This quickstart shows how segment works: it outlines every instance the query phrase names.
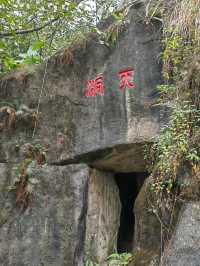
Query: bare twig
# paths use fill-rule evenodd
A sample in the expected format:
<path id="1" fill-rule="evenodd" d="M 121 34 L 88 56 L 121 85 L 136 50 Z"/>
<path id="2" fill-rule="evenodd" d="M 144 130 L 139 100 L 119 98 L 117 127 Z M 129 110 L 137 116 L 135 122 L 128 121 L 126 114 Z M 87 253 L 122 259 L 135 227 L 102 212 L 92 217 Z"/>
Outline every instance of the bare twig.
<path id="1" fill-rule="evenodd" d="M 48 60 L 47 58 L 45 65 L 45 68 L 43 77 L 42 84 L 39 97 L 38 102 L 37 108 L 36 115 L 39 115 L 39 110 L 41 101 L 42 95 L 44 88 L 45 81 L 47 72 Z M 32 138 L 34 138 L 37 124 L 37 123 L 36 121 L 34 127 L 33 131 Z"/>
<path id="2" fill-rule="evenodd" d="M 12 32 L 0 32 L 0 37 L 7 37 L 15 35 L 20 35 L 27 34 L 40 31 L 41 30 L 55 22 L 60 18 L 58 17 L 56 18 L 55 18 L 49 21 L 43 25 L 41 25 L 41 26 L 30 29 L 24 30 L 17 30 L 17 29 Z"/>

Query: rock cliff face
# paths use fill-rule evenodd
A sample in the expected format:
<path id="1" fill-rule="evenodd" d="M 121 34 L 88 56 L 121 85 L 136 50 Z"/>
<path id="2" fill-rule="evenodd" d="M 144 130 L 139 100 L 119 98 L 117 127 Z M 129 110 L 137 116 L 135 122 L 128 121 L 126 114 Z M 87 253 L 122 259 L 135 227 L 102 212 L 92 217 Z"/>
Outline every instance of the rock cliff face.
<path id="1" fill-rule="evenodd" d="M 143 9 L 139 7 L 131 10 L 127 24 L 120 35 L 116 44 L 109 47 L 99 42 L 97 36 L 91 36 L 73 49 L 68 49 L 52 58 L 32 73 L 18 72 L 7 77 L 1 81 L 0 97 L 6 102 L 15 103 L 19 109 L 22 103 L 33 109 L 39 108 L 41 113 L 37 128 L 34 132 L 30 126 L 23 129 L 16 125 L 15 131 L 4 134 L 1 141 L 2 149 L 0 161 L 15 160 L 11 146 L 14 141 L 22 139 L 31 142 L 35 139 L 50 146 L 48 154 L 50 163 L 66 164 L 72 161 L 81 160 L 92 163 L 98 159 L 106 157 L 106 162 L 109 155 L 116 159 L 116 163 L 121 162 L 123 151 L 128 159 L 133 153 L 139 156 L 133 156 L 134 163 L 130 170 L 135 171 L 141 170 L 145 167 L 139 155 L 141 145 L 153 139 L 159 134 L 159 130 L 164 121 L 160 108 L 155 105 L 156 93 L 156 86 L 161 83 L 161 67 L 159 57 L 161 52 L 160 37 L 160 25 L 156 22 L 147 25 L 142 18 L 143 14 Z M 84 96 L 87 80 L 95 79 L 98 73 L 103 73 L 105 92 L 105 96 L 89 97 Z M 119 90 L 118 72 L 128 68 L 133 68 L 135 89 Z M 119 156 L 112 154 L 114 146 L 117 153 L 119 147 Z M 105 168 L 112 168 L 111 163 L 107 166 L 107 162 Z M 101 161 L 101 168 L 105 165 Z M 100 157 L 100 150 L 103 152 Z"/>
<path id="2" fill-rule="evenodd" d="M 163 259 L 161 265 L 169 266 L 172 265 L 195 266 L 199 265 L 200 260 L 199 245 L 200 238 L 199 233 L 199 224 L 200 206 L 198 201 L 196 202 L 190 202 L 185 205 L 182 209 L 177 226 L 175 233 L 168 248 L 166 249 L 164 258 Z"/>
<path id="3" fill-rule="evenodd" d="M 8 191 L 8 187 L 16 176 L 12 165 L 1 164 L 0 172 L 1 196 L 0 207 L 1 205 L 0 224 L 1 228 L 0 233 L 0 262 L 1 266 L 12 265 L 20 266 L 25 265 L 83 265 L 83 243 L 85 232 L 85 215 L 87 207 L 87 187 L 89 175 L 89 171 L 87 167 L 83 165 L 57 167 L 53 166 L 38 167 L 34 171 L 34 176 L 39 177 L 40 181 L 35 189 L 32 202 L 29 207 L 25 211 L 15 206 L 14 193 Z"/>
<path id="4" fill-rule="evenodd" d="M 0 148 L 0 186 L 1 194 L 0 207 L 0 264 L 6 266 L 38 266 L 42 265 L 67 266 L 84 266 L 86 258 L 93 258 L 103 265 L 106 257 L 114 251 L 117 244 L 117 235 L 120 219 L 120 207 L 119 193 L 114 178 L 114 172 L 145 172 L 146 168 L 143 152 L 145 144 L 154 141 L 159 134 L 160 129 L 167 121 L 168 110 L 162 109 L 155 104 L 157 99 L 156 86 L 162 83 L 161 66 L 159 56 L 161 52 L 160 35 L 160 26 L 158 22 L 146 23 L 144 19 L 144 8 L 140 5 L 136 5 L 130 10 L 126 25 L 122 27 L 116 43 L 109 46 L 102 43 L 97 35 L 92 35 L 85 40 L 71 48 L 61 51 L 33 71 L 20 70 L 5 77 L 1 81 L 0 97 L 3 105 L 0 114 L 1 131 Z M 35 182 L 29 204 L 26 208 L 22 208 L 16 204 L 16 188 L 8 191 L 8 187 L 18 184 L 15 178 L 20 174 L 14 169 L 27 163 L 27 145 L 32 148 L 39 147 L 47 152 L 47 158 L 46 165 L 34 166 L 31 173 L 40 182 Z M 88 80 L 94 80 L 99 73 L 103 74 L 105 89 L 105 96 L 87 97 L 83 94 Z M 128 68 L 134 70 L 133 82 L 134 88 L 126 88 L 120 90 L 119 72 Z M 140 207 L 137 207 L 136 228 L 140 226 Z M 23 182 L 23 189 L 27 190 L 27 184 Z M 144 242 L 148 235 L 141 239 Z"/>

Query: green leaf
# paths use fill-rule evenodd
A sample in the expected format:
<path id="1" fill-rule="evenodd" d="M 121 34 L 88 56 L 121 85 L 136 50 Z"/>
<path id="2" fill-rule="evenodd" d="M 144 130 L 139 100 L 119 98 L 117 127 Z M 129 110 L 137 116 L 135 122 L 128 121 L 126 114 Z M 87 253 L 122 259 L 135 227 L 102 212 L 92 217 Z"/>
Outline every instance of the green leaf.
<path id="1" fill-rule="evenodd" d="M 31 47 L 33 52 L 34 51 L 38 51 L 42 49 L 43 47 L 44 49 L 45 43 L 42 41 L 39 41 L 35 42 Z"/>

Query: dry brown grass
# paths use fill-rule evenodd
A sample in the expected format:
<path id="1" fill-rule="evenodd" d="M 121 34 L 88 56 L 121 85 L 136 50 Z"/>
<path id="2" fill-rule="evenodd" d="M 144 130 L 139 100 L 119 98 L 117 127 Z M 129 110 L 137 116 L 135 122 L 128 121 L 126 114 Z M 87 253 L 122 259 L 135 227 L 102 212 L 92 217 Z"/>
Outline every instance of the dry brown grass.
<path id="1" fill-rule="evenodd" d="M 172 12 L 169 13 L 165 20 L 167 27 L 168 28 L 175 34 L 180 34 L 181 36 L 193 38 L 194 36 L 196 40 L 200 41 L 200 0 L 185 0 L 179 1 L 181 0 L 176 0 L 173 9 L 172 7 Z"/>

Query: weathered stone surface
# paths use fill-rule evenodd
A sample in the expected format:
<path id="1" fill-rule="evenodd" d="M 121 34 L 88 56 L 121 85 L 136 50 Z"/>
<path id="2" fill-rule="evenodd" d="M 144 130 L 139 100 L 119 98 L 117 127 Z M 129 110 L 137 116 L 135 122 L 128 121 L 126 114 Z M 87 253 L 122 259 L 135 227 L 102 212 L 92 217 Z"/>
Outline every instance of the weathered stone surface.
<path id="1" fill-rule="evenodd" d="M 155 214 L 152 211 L 152 206 L 154 206 L 154 198 L 153 198 L 149 188 L 149 184 L 151 180 L 149 177 L 145 182 L 135 202 L 134 210 L 136 222 L 135 225 L 135 248 L 140 250 L 141 249 L 158 250 L 160 246 L 160 234 L 161 226 L 159 221 Z"/>
<path id="2" fill-rule="evenodd" d="M 111 254 L 116 251 L 117 238 L 119 226 L 121 206 L 119 196 L 119 191 L 114 179 L 113 174 L 109 173 L 102 172 L 97 170 L 93 170 L 90 176 L 89 184 L 88 203 L 87 221 L 85 247 L 86 258 L 101 265 L 104 265 L 106 258 Z"/>
<path id="3" fill-rule="evenodd" d="M 38 142 L 49 145 L 49 163 L 65 164 L 71 162 L 85 162 L 85 155 L 96 153 L 101 150 L 114 152 L 112 148 L 132 144 L 129 155 L 120 151 L 120 159 L 125 161 L 130 157 L 134 157 L 137 163 L 132 163 L 132 171 L 144 170 L 144 161 L 141 155 L 138 155 L 138 145 L 151 141 L 158 136 L 160 128 L 166 121 L 165 111 L 154 104 L 157 97 L 156 86 L 162 82 L 159 55 L 161 51 L 160 39 L 160 26 L 158 22 L 146 24 L 143 19 L 144 13 L 144 7 L 135 7 L 130 10 L 128 22 L 119 36 L 116 44 L 109 47 L 101 43 L 97 36 L 93 35 L 73 48 L 64 51 L 51 58 L 42 66 L 38 67 L 35 71 L 27 73 L 23 71 L 19 71 L 4 78 L 1 82 L 0 98 L 7 102 L 14 103 L 18 106 L 24 104 L 33 109 L 37 109 L 39 103 L 40 120 L 35 131 L 30 127 L 20 127 L 16 125 L 16 129 L 5 131 L 1 141 L 0 161 L 17 161 L 16 156 L 13 150 L 16 142 L 21 145 L 25 142 Z M 100 96 L 88 98 L 84 97 L 84 92 L 87 80 L 94 79 L 98 73 L 103 73 L 106 90 L 104 98 Z M 128 67 L 132 67 L 135 71 L 134 77 L 135 89 L 128 89 L 120 92 L 119 85 L 118 72 Z M 98 163 L 95 157 L 95 167 L 111 170 L 115 169 L 118 159 L 106 164 L 102 160 Z M 92 165 L 93 161 L 93 156 L 87 157 Z"/>
<path id="4" fill-rule="evenodd" d="M 144 144 L 138 143 L 139 144 L 118 145 L 113 148 L 102 151 L 102 156 L 99 150 L 96 157 L 97 158 L 96 160 L 93 156 L 93 161 L 91 162 L 91 166 L 101 169 L 116 172 L 138 172 L 145 171 L 146 169 L 146 160 L 145 162 L 144 157 L 145 146 Z"/>
<path id="5" fill-rule="evenodd" d="M 8 192 L 8 186 L 12 184 L 14 176 L 11 172 L 12 165 L 1 164 L 0 167 L 0 231 L 0 265 L 5 266 L 50 266 L 83 266 L 83 250 L 85 230 L 85 216 L 87 205 L 87 182 L 89 174 L 88 169 L 85 165 L 81 165 L 60 167 L 53 167 L 47 166 L 36 169 L 34 173 L 40 182 L 34 189 L 32 202 L 29 208 L 23 211 L 15 205 L 15 195 L 14 191 Z"/>
<path id="6" fill-rule="evenodd" d="M 5 128 L 1 126 L 0 153 L 0 188 L 1 192 L 0 199 L 0 264 L 4 266 L 38 266 L 42 265 L 69 266 L 83 266 L 83 251 L 88 252 L 93 247 L 91 255 L 100 260 L 106 256 L 113 249 L 118 223 L 117 218 L 119 214 L 119 200 L 116 187 L 110 174 L 103 176 L 100 183 L 101 174 L 97 171 L 90 180 L 89 192 L 89 207 L 87 219 L 87 224 L 86 242 L 84 241 L 87 203 L 88 168 L 78 163 L 85 163 L 96 168 L 114 172 L 145 171 L 145 164 L 143 156 L 144 144 L 154 141 L 159 134 L 161 126 L 166 123 L 168 110 L 163 109 L 155 104 L 157 97 L 156 86 L 162 82 L 161 66 L 159 56 L 161 51 L 160 36 L 160 25 L 157 21 L 147 24 L 144 20 L 144 8 L 137 5 L 130 10 L 126 25 L 119 35 L 116 44 L 104 45 L 97 34 L 90 35 L 88 39 L 68 49 L 63 50 L 32 71 L 20 70 L 3 78 L 0 84 L 0 100 L 9 104 L 19 113 L 22 105 L 33 111 L 39 111 L 39 121 L 36 128 L 30 119 L 10 121 L 14 124 Z M 16 208 L 14 194 L 5 190 L 13 181 L 14 175 L 12 171 L 13 165 L 24 160 L 26 146 L 38 144 L 48 150 L 48 166 L 37 170 L 40 181 L 35 191 L 32 206 L 23 212 Z M 136 219 L 137 223 L 136 234 L 137 247 L 147 254 L 151 253 L 149 249 L 155 240 L 155 251 L 159 234 L 159 229 L 152 217 L 145 213 L 147 200 L 144 190 L 136 204 Z M 103 73 L 106 90 L 104 97 L 86 98 L 84 94 L 87 80 L 94 79 L 98 73 Z M 118 72 L 128 67 L 133 67 L 135 88 L 120 91 L 119 86 Z M 95 231 L 99 233 L 95 237 L 96 244 L 91 246 L 92 237 Z M 0 124 L 5 119 L 0 112 Z M 108 201 L 113 203 L 108 207 Z M 67 166 L 60 165 L 75 164 Z"/>
<path id="7" fill-rule="evenodd" d="M 185 204 L 182 209 L 177 226 L 176 227 L 175 232 L 169 245 L 166 249 L 164 256 L 162 260 L 161 266 L 200 266 L 200 233 L 199 229 L 200 225 L 200 202 L 191 202 Z"/>
<path id="8" fill-rule="evenodd" d="M 134 251 L 134 259 L 130 266 L 158 266 L 159 263 L 160 249 L 161 234 L 160 236 L 161 226 L 159 221 L 155 214 L 152 211 L 152 204 L 154 204 L 154 199 L 153 199 L 149 189 L 149 185 L 151 181 L 151 178 L 148 178 L 145 182 L 135 202 L 134 210 L 135 216 L 135 228 Z"/>

